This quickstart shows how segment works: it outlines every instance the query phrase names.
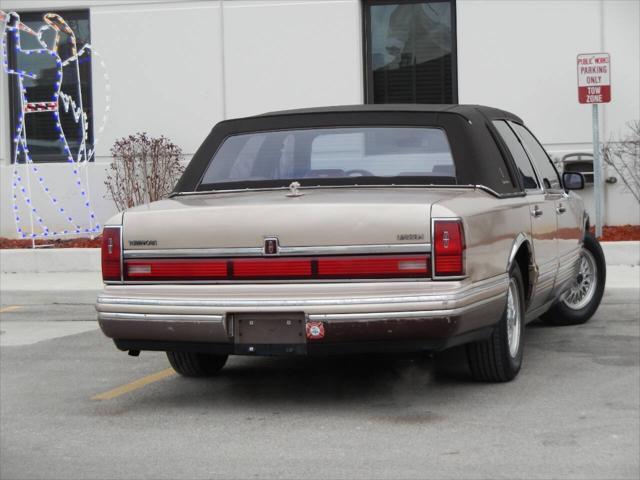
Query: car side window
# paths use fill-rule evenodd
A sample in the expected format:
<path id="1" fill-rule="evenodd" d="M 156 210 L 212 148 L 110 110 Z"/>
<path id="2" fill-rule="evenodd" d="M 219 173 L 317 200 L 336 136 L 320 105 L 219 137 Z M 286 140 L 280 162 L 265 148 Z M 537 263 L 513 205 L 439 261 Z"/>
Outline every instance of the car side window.
<path id="1" fill-rule="evenodd" d="M 535 172 L 528 156 L 522 144 L 513 131 L 505 121 L 493 121 L 493 124 L 509 150 L 514 160 L 522 180 L 523 185 L 526 190 L 536 190 L 540 188 L 536 178 Z"/>
<path id="2" fill-rule="evenodd" d="M 537 140 L 526 127 L 512 122 L 508 122 L 521 140 L 530 157 L 536 166 L 539 172 L 542 177 L 542 181 L 546 189 L 558 190 L 562 189 L 559 176 L 547 153 Z"/>

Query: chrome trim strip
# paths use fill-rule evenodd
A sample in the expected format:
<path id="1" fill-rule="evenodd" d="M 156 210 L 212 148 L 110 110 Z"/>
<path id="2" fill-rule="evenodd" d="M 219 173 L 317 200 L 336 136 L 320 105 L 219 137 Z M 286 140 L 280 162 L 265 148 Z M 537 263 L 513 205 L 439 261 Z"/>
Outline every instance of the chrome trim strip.
<path id="1" fill-rule="evenodd" d="M 488 187 L 480 184 L 473 185 L 476 189 L 484 191 L 498 198 L 508 198 L 523 197 L 527 194 L 524 192 L 500 193 Z"/>
<path id="2" fill-rule="evenodd" d="M 345 189 L 354 188 L 358 189 L 377 188 L 411 188 L 430 189 L 434 188 L 441 189 L 475 189 L 480 188 L 492 191 L 490 188 L 478 185 L 468 184 L 445 185 L 431 184 L 391 184 L 369 185 L 358 185 L 354 183 L 350 185 L 316 185 L 300 186 L 299 190 L 328 189 Z M 220 194 L 244 192 L 250 193 L 254 192 L 275 191 L 289 191 L 289 185 L 279 187 L 245 188 L 234 189 L 181 192 L 173 192 L 168 196 L 171 198 L 178 196 L 189 196 L 213 194 Z M 352 177 L 355 179 L 358 177 Z"/>
<path id="3" fill-rule="evenodd" d="M 556 272 L 550 272 L 544 276 L 539 276 L 539 278 L 537 284 L 539 285 L 549 283 L 553 283 L 554 280 L 556 276 Z"/>
<path id="4" fill-rule="evenodd" d="M 556 281 L 557 283 L 571 279 L 575 277 L 577 277 L 578 269 L 576 264 L 576 268 L 570 269 L 568 269 L 557 276 Z"/>
<path id="5" fill-rule="evenodd" d="M 125 284 L 131 286 L 168 285 L 271 285 L 294 284 L 320 285 L 330 283 L 340 283 L 344 284 L 361 283 L 406 283 L 431 282 L 431 277 L 423 277 L 391 278 L 330 278 L 326 279 L 322 278 L 279 279 L 269 279 L 261 280 L 257 279 L 247 280 L 234 279 L 208 280 L 182 280 L 178 281 L 174 280 L 154 280 L 138 281 L 128 280 Z"/>
<path id="6" fill-rule="evenodd" d="M 509 272 L 512 266 L 519 249 L 524 243 L 530 243 L 530 239 L 524 232 L 520 232 L 515 238 L 511 248 L 508 260 L 507 265 L 506 271 Z M 531 263 L 531 258 L 529 258 L 527 263 Z M 527 272 L 522 272 L 523 276 Z M 530 245 L 529 246 L 529 251 L 531 251 Z"/>
<path id="7" fill-rule="evenodd" d="M 423 311 L 387 312 L 361 313 L 333 314 L 308 314 L 309 321 L 346 322 L 363 321 L 361 322 L 407 319 L 437 318 L 455 316 L 461 315 L 491 302 L 501 300 L 506 298 L 506 292 L 489 298 L 475 302 L 467 306 L 451 309 Z"/>
<path id="8" fill-rule="evenodd" d="M 154 313 L 150 314 L 144 313 L 131 313 L 109 312 L 98 312 L 98 320 L 106 320 L 141 321 L 153 321 L 182 322 L 186 321 L 197 322 L 208 322 L 223 323 L 224 315 L 213 315 L 191 314 L 184 315 L 170 314 L 158 314 Z"/>
<path id="9" fill-rule="evenodd" d="M 556 279 L 556 281 L 554 285 L 554 288 L 559 288 L 557 287 L 563 286 L 568 283 L 572 283 L 575 281 L 574 276 L 569 276 L 565 277 Z"/>
<path id="10" fill-rule="evenodd" d="M 581 251 L 581 247 L 564 254 L 563 255 L 559 257 L 561 268 L 564 262 L 565 264 L 568 260 L 569 261 L 577 259 L 580 255 Z"/>
<path id="11" fill-rule="evenodd" d="M 491 290 L 506 289 L 508 277 L 505 273 L 478 284 L 466 286 L 454 293 L 446 294 L 381 297 L 335 298 L 313 299 L 296 299 L 292 300 L 280 299 L 273 300 L 269 299 L 246 299 L 232 300 L 228 299 L 220 300 L 199 299 L 141 298 L 116 297 L 104 295 L 98 297 L 96 307 L 97 311 L 104 311 L 105 307 L 109 305 L 161 306 L 180 307 L 248 308 L 275 307 L 339 306 L 417 303 L 430 302 L 454 302 L 467 299 L 472 296 Z"/>
<path id="12" fill-rule="evenodd" d="M 364 245 L 320 246 L 309 247 L 305 246 L 289 247 L 279 246 L 279 256 L 304 256 L 327 255 L 411 253 L 431 253 L 431 243 L 413 243 L 411 244 L 386 244 Z M 160 249 L 130 250 L 124 251 L 124 258 L 188 258 L 211 257 L 264 257 L 263 247 L 240 247 L 238 248 L 205 248 L 183 249 Z"/>
<path id="13" fill-rule="evenodd" d="M 553 281 L 554 276 L 556 275 L 557 271 L 556 269 L 552 269 L 554 270 L 549 270 L 539 274 L 537 283 L 543 283 L 549 281 Z"/>
<path id="14" fill-rule="evenodd" d="M 476 302 L 467 306 L 453 309 L 424 311 L 386 312 L 364 313 L 334 314 L 308 314 L 308 321 L 346 322 L 379 320 L 377 321 L 404 319 L 416 319 L 446 317 L 461 315 L 488 303 L 504 299 L 507 293 L 502 293 L 490 298 Z M 131 313 L 107 312 L 98 312 L 98 321 L 138 321 L 161 322 L 202 322 L 223 323 L 224 315 L 212 315 L 190 314 L 179 315 L 163 314 Z"/>
<path id="15" fill-rule="evenodd" d="M 464 184 L 448 185 L 426 184 L 392 184 L 370 185 L 361 185 L 353 184 L 351 185 L 320 185 L 300 186 L 299 189 L 333 189 L 358 188 L 362 189 L 369 188 L 414 188 L 431 189 L 435 188 L 440 189 L 467 189 L 482 190 L 499 198 L 521 197 L 525 196 L 525 192 L 499 193 L 491 188 L 481 184 Z M 284 191 L 289 190 L 289 186 L 284 186 L 280 187 L 247 188 L 220 190 L 195 191 L 189 192 L 173 192 L 168 196 L 171 198 L 178 196 L 188 196 L 214 194 L 219 194 L 245 192 Z"/>
<path id="16" fill-rule="evenodd" d="M 536 292 L 539 293 L 549 289 L 553 287 L 554 285 L 554 278 L 550 278 L 550 279 L 544 282 L 538 283 L 536 286 Z"/>
<path id="17" fill-rule="evenodd" d="M 262 247 L 251 247 L 243 248 L 239 248 L 229 248 L 177 249 L 163 249 L 151 250 L 147 249 L 141 250 L 128 250 L 124 252 L 124 259 L 139 258 L 186 258 L 209 257 L 245 257 L 264 256 Z"/>
<path id="18" fill-rule="evenodd" d="M 569 263 L 560 267 L 558 271 L 558 276 L 569 273 L 573 274 L 577 268 L 579 264 L 578 262 L 578 258 L 576 258 L 576 259 Z"/>

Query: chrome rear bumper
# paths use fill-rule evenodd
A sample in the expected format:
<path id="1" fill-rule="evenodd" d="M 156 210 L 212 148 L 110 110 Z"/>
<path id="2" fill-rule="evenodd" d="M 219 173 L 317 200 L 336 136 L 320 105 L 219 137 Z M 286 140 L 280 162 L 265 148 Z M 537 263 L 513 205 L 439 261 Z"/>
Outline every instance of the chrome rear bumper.
<path id="1" fill-rule="evenodd" d="M 100 327 L 107 336 L 114 339 L 172 342 L 193 342 L 234 345 L 233 315 L 243 313 L 276 314 L 286 312 L 303 313 L 307 322 L 322 322 L 325 328 L 325 338 L 311 340 L 307 343 L 326 343 L 437 339 L 446 339 L 494 325 L 500 318 L 505 306 L 508 279 L 506 274 L 476 283 L 468 281 L 437 282 L 433 281 L 403 282 L 201 285 L 109 285 L 99 297 L 96 306 Z"/>

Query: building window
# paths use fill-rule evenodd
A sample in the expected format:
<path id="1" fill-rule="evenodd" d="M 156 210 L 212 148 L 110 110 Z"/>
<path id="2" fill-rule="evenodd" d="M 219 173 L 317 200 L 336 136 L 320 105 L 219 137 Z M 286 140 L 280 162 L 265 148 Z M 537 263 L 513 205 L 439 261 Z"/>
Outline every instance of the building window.
<path id="1" fill-rule="evenodd" d="M 73 10 L 54 13 L 44 12 L 29 12 L 9 15 L 7 19 L 6 42 L 3 59 L 9 79 L 10 111 L 10 123 L 12 143 L 12 161 L 23 163 L 29 159 L 34 162 L 79 161 L 90 159 L 93 146 L 91 77 L 91 48 L 83 48 L 90 44 L 89 10 Z"/>
<path id="2" fill-rule="evenodd" d="M 424 1 L 405 1 L 369 0 L 364 2 L 365 64 L 365 95 L 367 103 L 415 103 L 442 104 L 457 103 L 457 74 L 455 8 L 455 0 Z"/>

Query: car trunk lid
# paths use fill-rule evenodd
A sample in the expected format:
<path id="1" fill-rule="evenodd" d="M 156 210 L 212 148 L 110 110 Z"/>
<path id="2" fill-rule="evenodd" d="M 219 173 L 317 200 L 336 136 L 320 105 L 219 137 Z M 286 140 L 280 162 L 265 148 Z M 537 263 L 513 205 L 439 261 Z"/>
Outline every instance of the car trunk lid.
<path id="1" fill-rule="evenodd" d="M 335 188 L 331 189 L 303 189 L 300 196 L 287 196 L 288 190 L 256 191 L 207 194 L 184 195 L 127 210 L 123 218 L 123 247 L 128 252 L 163 250 L 264 248 L 266 239 L 277 239 L 280 248 L 305 247 L 400 245 L 429 243 L 430 229 L 430 208 L 433 203 L 462 193 L 463 189 L 439 188 Z"/>

